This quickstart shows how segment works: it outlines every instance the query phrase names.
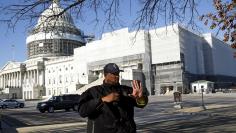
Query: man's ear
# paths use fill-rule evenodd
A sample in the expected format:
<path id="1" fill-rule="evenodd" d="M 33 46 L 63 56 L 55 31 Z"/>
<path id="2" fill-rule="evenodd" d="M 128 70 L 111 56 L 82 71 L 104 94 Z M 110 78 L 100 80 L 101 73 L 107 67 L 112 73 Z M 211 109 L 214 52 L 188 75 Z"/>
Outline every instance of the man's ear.
<path id="1" fill-rule="evenodd" d="M 104 73 L 104 77 L 106 77 L 108 73 Z"/>

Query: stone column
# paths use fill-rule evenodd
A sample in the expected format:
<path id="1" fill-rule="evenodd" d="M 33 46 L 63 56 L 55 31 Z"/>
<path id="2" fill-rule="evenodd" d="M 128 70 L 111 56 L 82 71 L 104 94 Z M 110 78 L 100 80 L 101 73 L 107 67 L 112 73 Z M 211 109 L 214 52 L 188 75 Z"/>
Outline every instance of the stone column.
<path id="1" fill-rule="evenodd" d="M 45 71 L 42 71 L 42 85 L 45 86 Z"/>
<path id="2" fill-rule="evenodd" d="M 0 85 L 1 83 L 1 88 L 3 88 L 3 75 L 1 75 L 1 82 Z"/>
<path id="3" fill-rule="evenodd" d="M 10 75 L 12 75 L 11 79 L 12 83 L 11 86 L 14 87 L 14 72 L 12 72 L 12 74 Z"/>
<path id="4" fill-rule="evenodd" d="M 3 88 L 5 88 L 5 74 L 3 74 Z"/>
<path id="5" fill-rule="evenodd" d="M 6 82 L 5 78 L 5 74 L 3 74 L 3 88 L 5 88 L 5 80 Z"/>
<path id="6" fill-rule="evenodd" d="M 6 88 L 7 78 L 6 74 L 4 74 L 4 88 Z"/>
<path id="7" fill-rule="evenodd" d="M 8 76 L 8 82 L 9 82 L 8 86 L 11 86 L 11 73 L 9 73 Z"/>
<path id="8" fill-rule="evenodd" d="M 7 78 L 8 82 L 8 88 L 10 85 L 10 73 L 6 74 L 8 75 L 8 80 Z"/>
<path id="9" fill-rule="evenodd" d="M 36 85 L 37 82 L 36 77 L 36 70 L 34 70 L 34 84 Z"/>
<path id="10" fill-rule="evenodd" d="M 13 72 L 13 86 L 15 89 L 16 85 L 16 72 Z"/>
<path id="11" fill-rule="evenodd" d="M 6 79 L 5 86 L 8 86 L 8 74 L 4 75 L 6 76 Z"/>
<path id="12" fill-rule="evenodd" d="M 31 70 L 29 70 L 29 78 L 28 79 L 29 83 L 28 83 L 30 86 L 32 79 Z"/>
<path id="13" fill-rule="evenodd" d="M 18 72 L 15 72 L 15 86 L 18 87 Z"/>
<path id="14" fill-rule="evenodd" d="M 12 75 L 12 86 L 15 87 L 15 72 L 13 72 Z"/>
<path id="15" fill-rule="evenodd" d="M 11 76 L 11 86 L 13 87 L 14 82 L 13 78 L 14 80 L 14 73 L 12 71 Z"/>
<path id="16" fill-rule="evenodd" d="M 27 83 L 27 81 L 28 71 L 26 71 L 24 77 L 24 85 L 28 84 Z"/>
<path id="17" fill-rule="evenodd" d="M 12 88 L 13 84 L 13 73 L 10 73 L 10 85 Z"/>
<path id="18" fill-rule="evenodd" d="M 30 78 L 30 71 L 27 71 L 27 85 L 29 85 L 29 84 L 30 80 L 29 82 Z"/>
<path id="19" fill-rule="evenodd" d="M 24 83 L 25 85 L 26 79 L 25 81 L 26 71 L 23 76 L 22 74 L 21 77 L 22 75 L 21 79 L 22 77 L 22 82 L 21 86 L 23 87 Z"/>
<path id="20" fill-rule="evenodd" d="M 39 71 L 40 70 L 36 69 L 36 84 L 39 85 Z"/>
<path id="21" fill-rule="evenodd" d="M 22 87 L 22 74 L 23 73 L 19 72 L 19 86 Z"/>
<path id="22" fill-rule="evenodd" d="M 19 88 L 19 72 L 16 73 L 17 77 L 16 80 L 16 84 Z"/>
<path id="23" fill-rule="evenodd" d="M 7 73 L 7 85 L 9 88 L 10 84 L 10 75 L 11 74 Z"/>
<path id="24" fill-rule="evenodd" d="M 19 80 L 20 75 L 18 74 L 21 72 L 17 72 L 17 86 L 20 87 L 20 78 Z"/>
<path id="25" fill-rule="evenodd" d="M 4 74 L 2 74 L 2 88 L 4 88 Z"/>
<path id="26" fill-rule="evenodd" d="M 2 88 L 3 87 L 2 82 L 2 75 L 0 75 L 0 88 Z"/>

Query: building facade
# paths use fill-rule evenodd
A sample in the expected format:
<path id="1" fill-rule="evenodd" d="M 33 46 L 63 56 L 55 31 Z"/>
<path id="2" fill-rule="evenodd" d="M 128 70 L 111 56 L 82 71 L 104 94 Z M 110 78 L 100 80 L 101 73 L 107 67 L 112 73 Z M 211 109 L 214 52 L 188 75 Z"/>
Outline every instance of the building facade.
<path id="1" fill-rule="evenodd" d="M 184 93 L 191 93 L 191 83 L 197 80 L 207 80 L 215 82 L 215 87 L 217 88 L 221 86 L 228 87 L 236 83 L 236 73 L 233 69 L 236 65 L 236 61 L 233 57 L 233 49 L 228 45 L 210 34 L 200 35 L 188 30 L 177 24 L 174 25 L 146 31 L 139 31 L 136 35 L 136 31 L 130 32 L 126 28 L 103 34 L 101 39 L 86 44 L 85 46 L 75 49 L 74 57 L 74 61 L 77 65 L 75 66 L 79 77 L 79 83 L 86 84 L 90 83 L 89 79 L 90 76 L 101 75 L 103 67 L 106 63 L 111 62 L 117 63 L 124 71 L 121 75 L 122 79 L 127 80 L 138 78 L 134 73 L 142 72 L 145 80 L 145 85 L 150 95 L 173 93 L 173 91 L 178 91 Z"/>
<path id="2" fill-rule="evenodd" d="M 39 19 L 37 24 L 30 32 L 26 40 L 27 45 L 28 59 L 23 62 L 18 62 L 10 61 L 0 70 L 0 90 L 11 98 L 36 99 L 46 96 L 74 93 L 83 93 L 89 86 L 99 84 L 103 81 L 103 67 L 108 63 L 112 62 L 118 64 L 120 68 L 124 70 L 121 74 L 121 84 L 130 84 L 131 80 L 136 79 L 141 80 L 148 93 L 152 95 L 168 94 L 177 91 L 184 93 L 191 93 L 191 83 L 198 80 L 206 80 L 214 82 L 214 87 L 226 87 L 236 84 L 236 62 L 233 56 L 233 49 L 228 45 L 216 38 L 210 34 L 200 35 L 190 31 L 177 24 L 171 26 L 163 27 L 147 31 L 143 30 L 137 31 L 130 31 L 126 28 L 103 34 L 100 40 L 91 41 L 86 43 L 84 34 L 75 26 L 70 14 L 66 13 L 59 17 L 54 18 L 49 16 L 60 13 L 63 10 L 57 2 L 54 2 L 44 11 Z"/>

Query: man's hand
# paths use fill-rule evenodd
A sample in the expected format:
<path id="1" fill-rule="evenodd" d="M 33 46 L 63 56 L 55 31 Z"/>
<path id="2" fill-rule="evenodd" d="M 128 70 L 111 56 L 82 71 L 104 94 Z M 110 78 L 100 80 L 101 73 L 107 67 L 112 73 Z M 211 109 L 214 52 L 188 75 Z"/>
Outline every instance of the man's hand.
<path id="1" fill-rule="evenodd" d="M 109 94 L 104 97 L 102 97 L 102 101 L 104 102 L 108 102 L 109 103 L 114 101 L 118 101 L 119 99 L 119 94 L 117 92 L 113 92 Z"/>
<path id="2" fill-rule="evenodd" d="M 132 84 L 133 91 L 131 95 L 136 99 L 142 97 L 143 93 L 143 89 L 140 81 L 136 80 L 134 80 L 133 79 Z"/>

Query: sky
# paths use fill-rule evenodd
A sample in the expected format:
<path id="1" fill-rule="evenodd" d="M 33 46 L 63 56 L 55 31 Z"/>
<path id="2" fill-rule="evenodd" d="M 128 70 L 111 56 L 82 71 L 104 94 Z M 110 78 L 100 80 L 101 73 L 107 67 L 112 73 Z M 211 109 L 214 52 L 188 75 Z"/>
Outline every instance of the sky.
<path id="1" fill-rule="evenodd" d="M 13 30 L 8 28 L 6 24 L 2 23 L 0 23 L 0 30 L 1 28 L 0 37 L 0 68 L 1 68 L 9 61 L 13 61 L 11 60 L 23 62 L 27 59 L 27 47 L 26 43 L 27 31 L 27 20 L 25 21 L 20 21 Z M 92 20 L 93 20 L 94 15 L 88 11 L 89 12 L 85 12 L 83 20 L 74 18 L 74 21 L 77 27 L 82 30 L 85 34 L 94 35 L 98 38 L 101 37 L 102 33 L 104 32 L 101 27 L 102 27 L 102 23 L 95 25 Z M 130 5 L 130 1 L 128 0 L 124 0 L 122 4 L 126 5 L 127 6 L 122 6 L 123 9 L 121 11 L 121 17 L 124 22 L 123 27 L 129 27 L 129 29 L 132 25 L 132 18 L 133 20 L 136 14 L 135 11 L 137 7 L 134 2 L 133 4 L 132 2 L 131 8 L 132 10 L 129 9 Z M 200 2 L 198 6 L 199 12 L 200 14 L 209 12 L 214 10 L 212 4 L 212 0 L 200 0 Z M 12 3 L 19 4 L 19 0 L 1 0 L 0 5 L 3 6 L 8 5 Z M 213 32 L 207 29 L 209 29 L 209 28 L 203 25 L 203 22 L 197 22 L 204 33 L 209 32 Z M 105 29 L 105 33 L 113 30 L 109 28 Z M 160 24 L 160 26 L 165 26 L 162 24 Z M 122 27 L 116 27 L 118 29 Z M 131 11 L 134 10 L 133 12 Z"/>

